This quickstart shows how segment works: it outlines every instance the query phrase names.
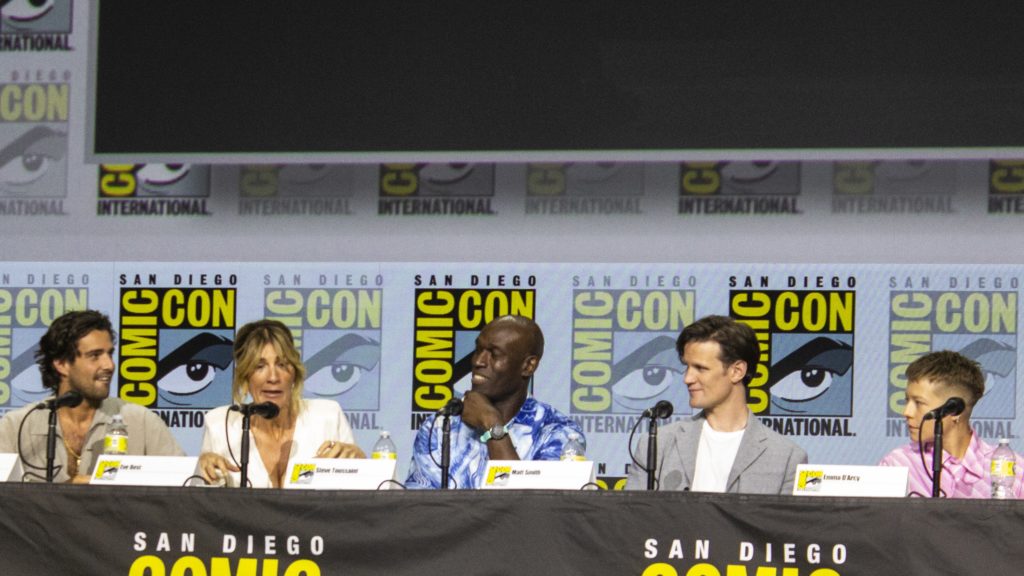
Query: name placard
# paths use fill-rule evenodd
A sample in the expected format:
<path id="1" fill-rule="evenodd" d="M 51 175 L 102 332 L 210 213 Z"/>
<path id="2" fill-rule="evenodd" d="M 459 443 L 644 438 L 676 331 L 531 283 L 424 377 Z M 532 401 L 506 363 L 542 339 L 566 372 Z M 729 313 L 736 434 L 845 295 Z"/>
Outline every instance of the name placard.
<path id="1" fill-rule="evenodd" d="M 594 462 L 590 461 L 531 461 L 509 460 L 491 460 L 488 466 L 481 489 L 553 489 L 580 490 L 593 481 Z"/>
<path id="2" fill-rule="evenodd" d="M 397 460 L 393 459 L 314 459 L 293 460 L 289 463 L 287 476 L 283 487 L 287 489 L 324 489 L 347 490 L 378 490 L 391 489 L 396 472 Z"/>
<path id="3" fill-rule="evenodd" d="M 875 497 L 906 497 L 909 470 L 905 467 L 889 466 L 816 465 L 812 464 L 800 464 L 797 469 L 793 494 L 799 496 L 852 496 Z"/>
<path id="4" fill-rule="evenodd" d="M 13 481 L 20 481 L 20 461 L 17 453 L 0 453 L 0 481 L 4 482 Z"/>
<path id="5" fill-rule="evenodd" d="M 153 486 L 182 486 L 196 473 L 198 457 L 102 455 L 98 460 L 90 480 L 90 484 L 107 484 Z"/>

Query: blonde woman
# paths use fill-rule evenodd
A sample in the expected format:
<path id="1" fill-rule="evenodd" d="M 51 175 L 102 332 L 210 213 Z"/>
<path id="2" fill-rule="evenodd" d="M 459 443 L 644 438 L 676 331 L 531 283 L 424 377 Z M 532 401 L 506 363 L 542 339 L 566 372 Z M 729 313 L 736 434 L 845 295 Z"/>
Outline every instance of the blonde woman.
<path id="1" fill-rule="evenodd" d="M 237 333 L 233 348 L 235 372 L 232 387 L 232 396 L 235 404 L 271 402 L 279 408 L 279 414 L 271 419 L 253 415 L 250 421 L 248 480 L 252 488 L 281 487 L 286 474 L 288 461 L 293 458 L 362 458 L 366 455 L 355 443 L 351 427 L 340 406 L 334 400 L 302 399 L 305 370 L 289 329 L 281 322 L 274 320 L 261 320 L 244 325 Z M 240 481 L 242 415 L 226 405 L 212 410 L 207 414 L 198 472 L 209 482 L 216 483 L 225 478 L 228 485 L 237 486 Z"/>

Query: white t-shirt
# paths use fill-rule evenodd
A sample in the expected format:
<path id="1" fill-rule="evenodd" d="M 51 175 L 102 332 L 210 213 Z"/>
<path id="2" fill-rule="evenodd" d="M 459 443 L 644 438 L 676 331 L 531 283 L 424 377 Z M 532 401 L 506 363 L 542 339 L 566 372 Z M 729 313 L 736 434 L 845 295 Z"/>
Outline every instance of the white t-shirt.
<path id="1" fill-rule="evenodd" d="M 738 452 L 745 429 L 732 432 L 720 432 L 713 429 L 705 419 L 703 423 L 696 460 L 694 478 L 691 488 L 692 491 L 709 492 L 725 492 L 733 463 Z"/>

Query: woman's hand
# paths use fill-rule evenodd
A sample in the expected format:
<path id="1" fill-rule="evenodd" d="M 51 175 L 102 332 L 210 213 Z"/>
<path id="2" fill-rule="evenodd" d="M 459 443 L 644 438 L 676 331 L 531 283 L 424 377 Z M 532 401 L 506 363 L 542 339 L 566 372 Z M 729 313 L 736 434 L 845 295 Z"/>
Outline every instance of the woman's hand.
<path id="1" fill-rule="evenodd" d="M 240 472 L 239 468 L 222 456 L 211 452 L 207 452 L 200 455 L 198 465 L 199 473 L 208 484 L 223 484 L 226 480 L 230 472 Z"/>
<path id="2" fill-rule="evenodd" d="M 357 445 L 328 440 L 323 443 L 316 452 L 315 457 L 320 458 L 366 458 L 365 454 Z"/>

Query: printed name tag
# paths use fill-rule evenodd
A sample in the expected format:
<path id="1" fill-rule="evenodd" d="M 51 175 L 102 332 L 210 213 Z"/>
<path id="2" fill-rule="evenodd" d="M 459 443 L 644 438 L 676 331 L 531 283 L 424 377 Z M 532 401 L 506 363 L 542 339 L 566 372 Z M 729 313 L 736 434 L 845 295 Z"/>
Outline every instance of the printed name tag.
<path id="1" fill-rule="evenodd" d="M 492 460 L 489 464 L 481 489 L 555 489 L 580 490 L 593 481 L 593 461 L 536 461 Z"/>
<path id="2" fill-rule="evenodd" d="M 315 459 L 295 460 L 289 463 L 288 472 L 284 485 L 285 489 L 316 489 L 361 490 L 391 489 L 396 472 L 397 460 L 393 459 Z"/>
<path id="3" fill-rule="evenodd" d="M 797 469 L 793 494 L 800 496 L 856 496 L 879 497 L 905 497 L 909 472 L 906 467 L 829 465 L 800 464 Z"/>
<path id="4" fill-rule="evenodd" d="M 155 486 L 184 486 L 187 480 L 196 473 L 198 457 L 141 456 L 115 455 L 101 455 L 98 460 L 90 480 L 90 484 L 105 484 Z"/>
<path id="5" fill-rule="evenodd" d="M 18 454 L 14 453 L 0 453 L 0 481 L 6 482 L 11 481 L 20 481 L 20 465 Z"/>

